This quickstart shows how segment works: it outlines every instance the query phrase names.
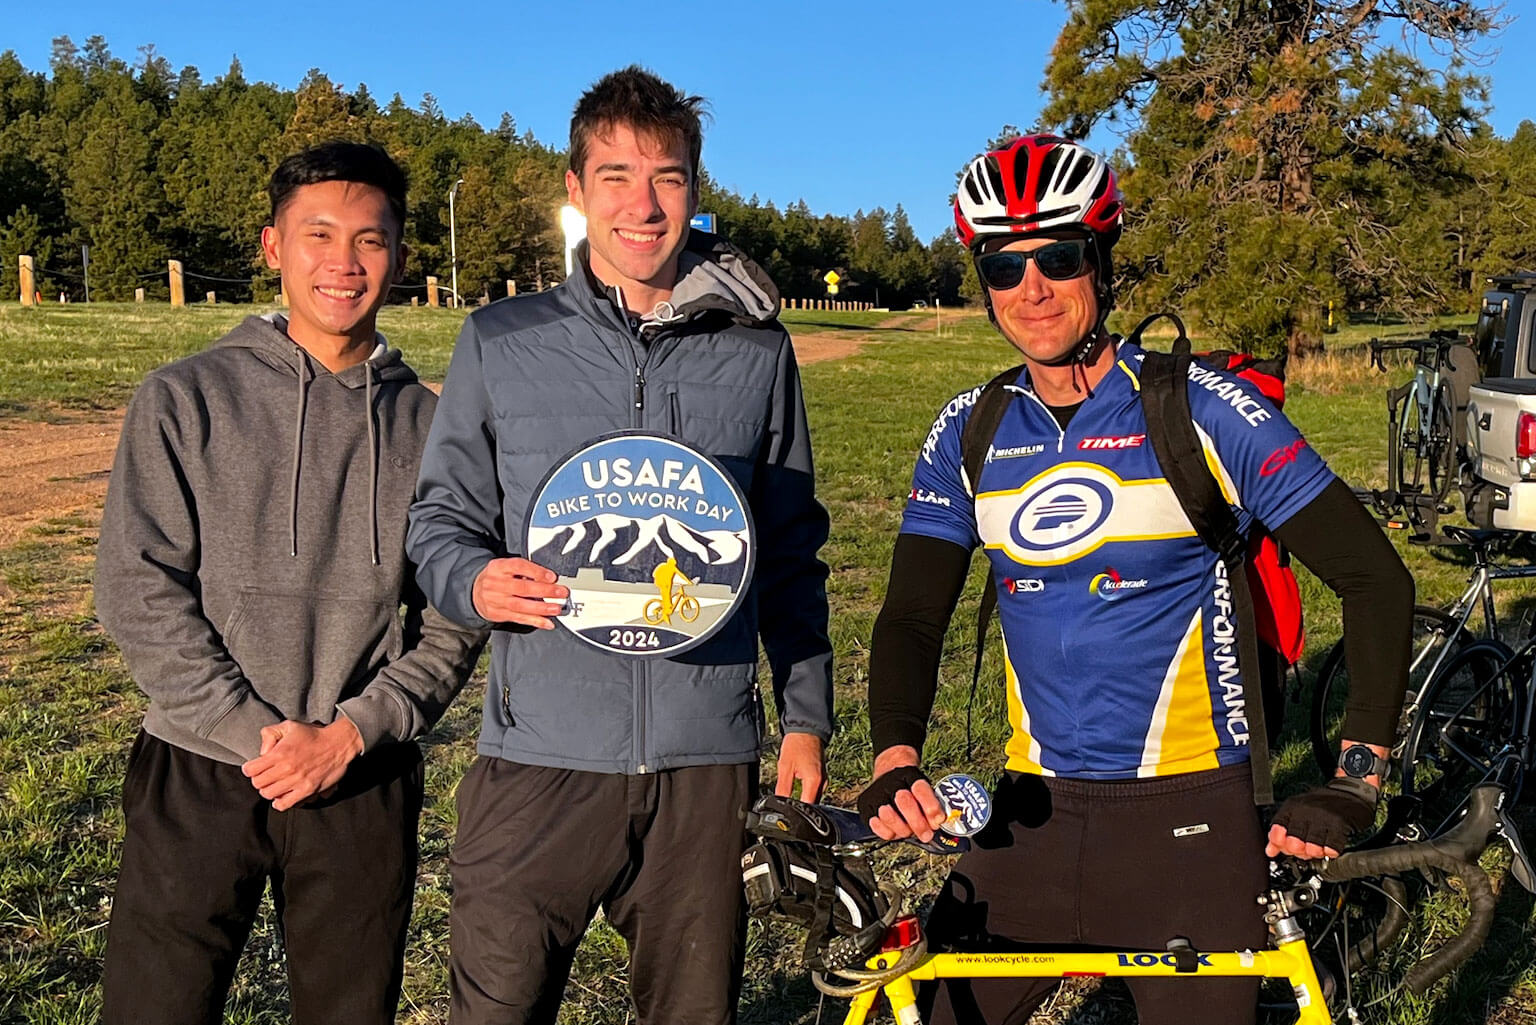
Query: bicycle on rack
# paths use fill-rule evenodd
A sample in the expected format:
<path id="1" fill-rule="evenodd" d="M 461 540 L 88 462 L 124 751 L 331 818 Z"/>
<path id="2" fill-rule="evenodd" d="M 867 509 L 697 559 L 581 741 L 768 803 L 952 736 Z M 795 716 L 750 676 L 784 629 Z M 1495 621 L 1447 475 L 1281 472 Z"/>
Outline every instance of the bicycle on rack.
<path id="1" fill-rule="evenodd" d="M 1479 639 L 1505 640 L 1494 602 L 1493 581 L 1536 578 L 1536 566 L 1499 564 L 1494 561 L 1497 552 L 1519 538 L 1519 532 L 1499 530 L 1479 530 L 1452 525 L 1443 527 L 1441 544 L 1466 547 L 1474 563 L 1463 593 L 1447 609 L 1415 605 L 1409 680 L 1392 759 L 1398 760 L 1421 705 L 1420 696 L 1428 683 L 1452 655 Z M 1314 758 L 1325 778 L 1333 773 L 1337 763 L 1348 680 L 1342 639 L 1325 655 L 1313 689 L 1309 729 Z M 1480 635 L 1469 629 L 1469 623 L 1478 609 L 1482 612 L 1483 628 Z"/>
<path id="2" fill-rule="evenodd" d="M 1271 863 L 1272 887 L 1256 899 L 1270 932 L 1270 950 L 1198 951 L 1178 936 L 1163 950 L 1111 951 L 929 952 L 917 917 L 903 913 L 903 891 L 892 883 L 875 883 L 867 853 L 884 844 L 854 812 L 764 795 L 749 814 L 748 829 L 763 839 L 742 859 L 749 904 L 756 915 L 780 915 L 809 925 L 805 959 L 817 988 L 826 995 L 852 999 L 843 1025 L 864 1025 L 883 991 L 899 1025 L 917 1025 L 915 983 L 945 978 L 996 978 L 1157 976 L 1189 979 L 1236 976 L 1284 979 L 1289 984 L 1299 1025 L 1326 1025 L 1345 1013 L 1359 1020 L 1348 994 L 1348 976 L 1393 942 L 1407 926 L 1405 876 L 1416 871 L 1460 880 L 1472 911 L 1461 933 L 1406 972 L 1402 985 L 1418 996 L 1481 947 L 1491 925 L 1495 902 L 1487 876 L 1475 862 L 1493 835 L 1500 831 L 1502 790 L 1493 784 L 1477 788 L 1460 823 L 1435 840 L 1404 844 L 1387 837 L 1376 847 L 1349 851 L 1335 859 L 1289 867 Z M 1392 881 L 1392 885 L 1371 884 L 1389 898 L 1368 935 L 1350 938 L 1346 911 L 1356 880 Z M 969 841 L 940 833 L 927 845 L 914 838 L 902 841 L 936 853 L 964 853 Z M 1328 968 L 1329 937 L 1335 942 L 1340 967 Z M 1342 971 L 1343 987 L 1324 981 Z"/>
<path id="3" fill-rule="evenodd" d="M 1387 392 L 1388 414 L 1389 491 L 1399 495 L 1422 494 L 1437 505 L 1443 502 L 1454 482 L 1458 464 L 1455 401 L 1448 372 L 1452 369 L 1450 350 L 1462 343 L 1456 330 L 1433 330 L 1428 338 L 1388 343 L 1374 338 L 1369 343 L 1371 364 L 1384 373 L 1387 369 L 1382 354 L 1398 349 L 1414 352 L 1414 379 Z"/>

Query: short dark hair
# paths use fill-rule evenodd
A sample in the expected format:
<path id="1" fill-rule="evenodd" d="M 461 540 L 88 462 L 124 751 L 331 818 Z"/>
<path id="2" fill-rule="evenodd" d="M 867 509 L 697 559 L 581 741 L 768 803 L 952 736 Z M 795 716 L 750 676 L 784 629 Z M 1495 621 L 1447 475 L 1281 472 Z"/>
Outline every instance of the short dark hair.
<path id="1" fill-rule="evenodd" d="M 706 101 L 701 97 L 687 94 L 637 65 L 609 73 L 587 90 L 576 103 L 570 128 L 569 167 L 579 178 L 584 171 L 592 135 L 604 133 L 621 124 L 666 143 L 681 141 L 687 146 L 691 180 L 697 184 L 702 142 L 702 118 L 707 116 Z"/>
<path id="2" fill-rule="evenodd" d="M 273 172 L 267 187 L 271 208 L 271 217 L 274 224 L 283 206 L 299 187 L 332 181 L 354 182 L 376 187 L 383 191 L 403 233 L 405 223 L 407 180 L 405 172 L 385 151 L 376 146 L 352 142 L 332 140 L 309 147 L 284 159 Z"/>

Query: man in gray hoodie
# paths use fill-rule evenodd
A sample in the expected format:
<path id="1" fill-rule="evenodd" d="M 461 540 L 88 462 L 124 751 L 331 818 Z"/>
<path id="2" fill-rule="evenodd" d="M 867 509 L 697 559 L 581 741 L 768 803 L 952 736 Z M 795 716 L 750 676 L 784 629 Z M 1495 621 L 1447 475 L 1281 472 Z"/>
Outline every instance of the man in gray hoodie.
<path id="1" fill-rule="evenodd" d="M 588 222 L 576 272 L 553 290 L 504 300 L 471 315 L 457 343 L 425 455 L 407 543 L 427 595 L 453 620 L 472 626 L 497 626 L 477 761 L 458 790 L 459 826 L 452 860 L 451 1019 L 455 1024 L 554 1022 L 577 945 L 599 907 L 629 944 L 631 990 L 642 1025 L 717 1025 L 735 1020 L 745 923 L 740 867 L 745 812 L 756 791 L 762 720 L 756 678 L 759 636 L 767 653 L 783 731 L 776 788 L 815 800 L 823 784 L 822 745 L 831 734 L 831 648 L 827 634 L 826 568 L 816 557 L 829 523 L 814 494 L 810 448 L 795 359 L 772 282 L 739 251 L 688 226 L 698 200 L 701 101 L 634 67 L 606 76 L 581 98 L 572 120 L 568 194 Z M 641 659 L 600 649 L 553 622 L 570 591 L 522 546 L 530 500 L 546 473 L 574 449 L 610 432 L 634 429 L 676 440 L 722 464 L 746 498 L 757 531 L 757 567 L 745 602 L 711 638 L 679 655 Z"/>
<path id="2" fill-rule="evenodd" d="M 450 623 L 426 605 L 404 551 L 405 520 L 436 398 L 375 331 L 376 316 L 401 268 L 406 183 L 402 170 L 380 149 L 330 142 L 286 159 L 271 178 L 272 223 L 261 235 L 266 262 L 281 271 L 288 316 L 250 317 L 207 350 L 150 373 L 129 405 L 103 513 L 96 574 L 96 609 L 150 703 L 124 782 L 126 838 L 108 935 L 103 991 L 105 1022 L 217 1022 L 263 891 L 270 879 L 287 953 L 294 1023 L 393 1022 L 414 885 L 423 776 L 417 737 L 438 718 L 474 667 L 485 634 Z"/>

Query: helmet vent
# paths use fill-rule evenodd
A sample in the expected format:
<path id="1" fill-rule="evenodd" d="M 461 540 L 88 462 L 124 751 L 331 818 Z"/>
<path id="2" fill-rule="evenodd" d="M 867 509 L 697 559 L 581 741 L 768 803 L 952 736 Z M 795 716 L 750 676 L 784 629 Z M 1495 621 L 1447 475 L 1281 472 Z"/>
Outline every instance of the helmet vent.
<path id="1" fill-rule="evenodd" d="M 1041 161 L 1036 181 L 1034 199 L 1036 206 L 1044 199 L 1051 189 L 1051 184 L 1065 151 L 1058 147 L 1047 152 Z M 1023 194 L 1022 186 L 1018 193 Z"/>

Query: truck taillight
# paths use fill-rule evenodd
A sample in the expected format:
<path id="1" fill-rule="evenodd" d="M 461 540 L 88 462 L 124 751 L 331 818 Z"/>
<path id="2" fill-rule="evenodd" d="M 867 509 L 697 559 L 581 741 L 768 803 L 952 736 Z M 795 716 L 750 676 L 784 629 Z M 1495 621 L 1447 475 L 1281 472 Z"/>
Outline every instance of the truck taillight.
<path id="1" fill-rule="evenodd" d="M 1516 456 L 1520 459 L 1526 459 L 1536 455 L 1536 414 L 1528 412 L 1520 412 L 1517 420 L 1516 439 Z"/>

